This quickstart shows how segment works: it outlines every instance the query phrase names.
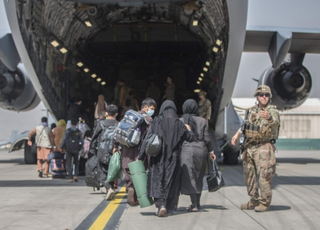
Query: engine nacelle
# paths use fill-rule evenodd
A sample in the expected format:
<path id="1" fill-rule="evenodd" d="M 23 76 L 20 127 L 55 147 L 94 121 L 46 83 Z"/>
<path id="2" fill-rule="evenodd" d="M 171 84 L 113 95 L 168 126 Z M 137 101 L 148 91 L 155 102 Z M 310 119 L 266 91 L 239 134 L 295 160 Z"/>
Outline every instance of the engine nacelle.
<path id="1" fill-rule="evenodd" d="M 7 110 L 16 111 L 20 112 L 23 111 L 28 111 L 36 107 L 40 102 L 40 100 L 22 64 L 19 64 L 15 71 L 11 71 L 5 68 L 2 69 L 2 72 L 0 72 L 0 107 Z"/>
<path id="2" fill-rule="evenodd" d="M 261 76 L 259 81 L 259 85 L 264 84 L 269 86 L 272 92 L 272 104 L 277 106 L 278 110 L 286 110 L 298 107 L 309 97 L 312 85 L 312 79 L 310 74 L 308 70 L 304 66 L 300 65 L 295 67 L 290 63 L 283 63 L 279 68 L 275 70 L 271 67 L 266 70 Z"/>

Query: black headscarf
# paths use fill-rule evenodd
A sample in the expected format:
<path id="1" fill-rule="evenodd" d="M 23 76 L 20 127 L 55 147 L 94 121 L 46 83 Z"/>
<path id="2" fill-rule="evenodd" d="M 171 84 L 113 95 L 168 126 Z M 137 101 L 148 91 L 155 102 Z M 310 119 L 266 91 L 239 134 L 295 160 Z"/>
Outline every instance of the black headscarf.
<path id="1" fill-rule="evenodd" d="M 192 115 L 199 116 L 199 109 L 198 104 L 195 100 L 191 99 L 189 99 L 185 101 L 182 107 L 183 114 L 182 118 L 183 116 L 184 123 L 189 125 L 190 126 L 192 131 L 195 133 L 196 137 L 197 139 L 199 135 L 197 131 L 197 127 L 196 122 L 192 116 Z"/>
<path id="2" fill-rule="evenodd" d="M 170 161 L 171 157 L 172 157 L 173 151 L 181 139 L 183 135 L 183 131 L 179 126 L 180 121 L 178 116 L 177 114 L 177 110 L 175 105 L 172 101 L 168 100 L 164 101 L 161 107 L 158 115 L 154 120 L 153 124 L 152 125 L 152 130 L 156 133 L 161 137 L 162 137 L 163 143 L 166 148 L 164 152 L 166 153 L 166 156 L 165 161 Z"/>

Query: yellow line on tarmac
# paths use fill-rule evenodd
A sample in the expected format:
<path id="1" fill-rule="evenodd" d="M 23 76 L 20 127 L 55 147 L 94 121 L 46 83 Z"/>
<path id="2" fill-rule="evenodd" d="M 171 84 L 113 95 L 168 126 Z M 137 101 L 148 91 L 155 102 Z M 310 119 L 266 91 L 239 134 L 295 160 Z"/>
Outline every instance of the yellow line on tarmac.
<path id="1" fill-rule="evenodd" d="M 115 210 L 116 210 L 124 196 L 126 195 L 126 188 L 127 187 L 123 186 L 114 198 L 99 216 L 89 229 L 90 230 L 103 230 L 106 225 L 113 214 Z"/>

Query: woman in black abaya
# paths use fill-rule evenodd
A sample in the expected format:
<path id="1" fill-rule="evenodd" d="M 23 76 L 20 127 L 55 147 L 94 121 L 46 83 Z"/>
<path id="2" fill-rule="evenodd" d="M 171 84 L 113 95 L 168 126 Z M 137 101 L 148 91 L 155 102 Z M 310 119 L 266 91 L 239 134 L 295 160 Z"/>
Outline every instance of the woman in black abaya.
<path id="1" fill-rule="evenodd" d="M 209 154 L 210 152 L 210 159 L 216 158 L 212 148 L 208 131 L 207 124 L 206 120 L 199 116 L 199 109 L 198 105 L 196 101 L 192 99 L 187 99 L 189 100 L 185 101 L 182 107 L 183 112 L 183 116 L 180 120 L 189 125 L 196 136 L 196 140 L 192 142 L 184 142 L 182 146 L 181 158 L 181 162 L 180 162 L 182 170 L 181 183 L 181 194 L 190 195 L 191 205 L 187 209 L 187 211 L 196 212 L 200 209 L 200 200 L 203 184 L 203 179 L 205 172 Z"/>
<path id="2" fill-rule="evenodd" d="M 172 214 L 175 205 L 180 192 L 180 178 L 181 174 L 180 165 L 180 158 L 181 146 L 184 141 L 195 141 L 195 135 L 190 131 L 190 127 L 178 119 L 176 107 L 172 101 L 166 100 L 162 105 L 158 116 L 154 120 L 145 139 L 145 142 L 148 140 L 152 133 L 154 133 L 161 137 L 162 141 L 163 141 L 161 153 L 156 157 L 151 157 L 149 167 L 147 186 L 147 195 L 154 198 L 155 204 L 158 209 L 158 216 L 162 217 L 166 214 Z M 143 142 L 138 160 L 144 160 L 145 156 L 145 144 Z"/>

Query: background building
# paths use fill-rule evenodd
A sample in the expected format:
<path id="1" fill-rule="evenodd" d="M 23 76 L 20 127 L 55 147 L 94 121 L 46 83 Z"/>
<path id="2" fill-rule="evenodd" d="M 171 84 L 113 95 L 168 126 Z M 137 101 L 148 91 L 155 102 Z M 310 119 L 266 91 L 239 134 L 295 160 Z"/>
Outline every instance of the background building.
<path id="1" fill-rule="evenodd" d="M 308 98 L 306 102 L 299 107 L 291 110 L 285 111 L 280 111 L 280 118 L 281 122 L 279 139 L 276 146 L 280 149 L 320 149 L 320 98 Z M 239 115 L 243 118 L 244 116 L 244 109 L 249 108 L 255 104 L 256 98 L 233 98 L 232 101 Z"/>

